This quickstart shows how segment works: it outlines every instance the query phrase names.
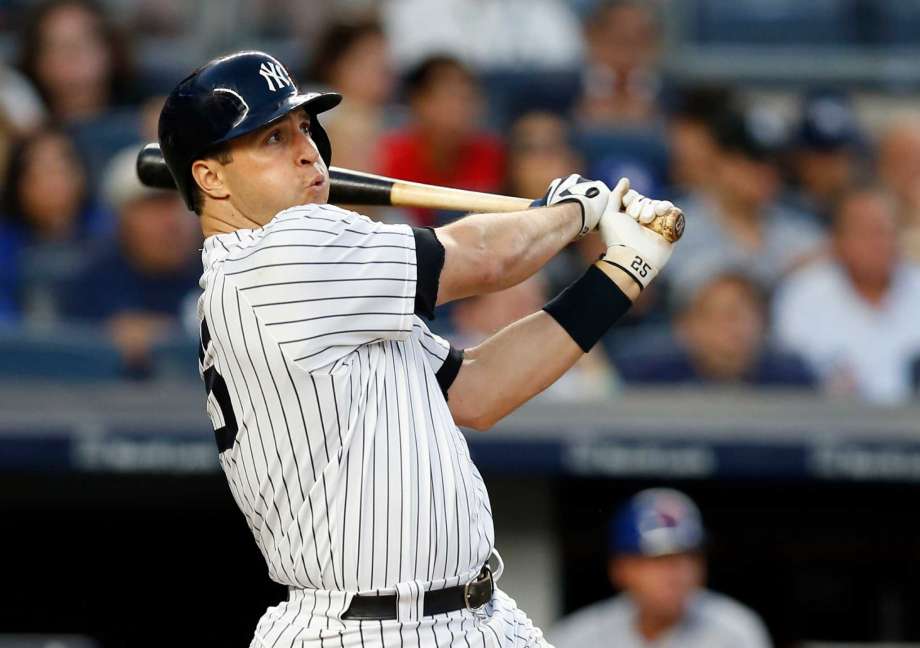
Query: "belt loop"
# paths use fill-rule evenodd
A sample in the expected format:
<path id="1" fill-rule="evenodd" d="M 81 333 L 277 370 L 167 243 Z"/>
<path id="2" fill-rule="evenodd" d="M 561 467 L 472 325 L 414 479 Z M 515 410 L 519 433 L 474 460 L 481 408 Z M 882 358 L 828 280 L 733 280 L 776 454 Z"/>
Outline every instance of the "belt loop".
<path id="1" fill-rule="evenodd" d="M 397 598 L 397 607 L 396 612 L 397 620 L 403 623 L 418 622 L 424 615 L 424 596 L 425 592 L 421 585 L 417 580 L 411 582 L 401 583 L 396 585 Z"/>
<path id="2" fill-rule="evenodd" d="M 492 571 L 494 583 L 498 581 L 502 575 L 504 570 L 504 563 L 502 558 L 497 550 L 493 547 L 489 560 L 487 560 L 487 565 L 490 561 L 494 557 L 496 561 L 496 567 Z"/>

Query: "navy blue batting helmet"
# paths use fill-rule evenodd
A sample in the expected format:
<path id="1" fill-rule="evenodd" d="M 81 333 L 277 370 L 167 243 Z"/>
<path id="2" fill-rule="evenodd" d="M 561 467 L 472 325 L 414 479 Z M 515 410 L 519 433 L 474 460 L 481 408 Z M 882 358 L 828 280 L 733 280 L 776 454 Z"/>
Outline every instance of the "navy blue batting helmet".
<path id="1" fill-rule="evenodd" d="M 300 108 L 311 114 L 311 136 L 327 166 L 331 163 L 331 145 L 327 135 L 315 116 L 338 105 L 343 97 L 335 93 L 301 93 L 285 67 L 274 57 L 260 51 L 245 51 L 212 60 L 182 80 L 169 95 L 161 112 L 159 122 L 159 141 L 164 158 L 178 189 L 190 209 L 195 209 L 196 184 L 191 174 L 191 164 L 205 155 L 216 146 L 260 128 Z"/>

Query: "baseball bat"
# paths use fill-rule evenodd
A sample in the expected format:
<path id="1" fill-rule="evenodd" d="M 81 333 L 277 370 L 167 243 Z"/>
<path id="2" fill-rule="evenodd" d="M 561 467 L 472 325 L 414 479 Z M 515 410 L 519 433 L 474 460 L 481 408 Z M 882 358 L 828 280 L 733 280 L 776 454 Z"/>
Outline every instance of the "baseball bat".
<path id="1" fill-rule="evenodd" d="M 450 188 L 407 181 L 332 166 L 329 170 L 330 178 L 330 203 L 407 207 L 470 212 L 508 212 L 528 209 L 533 201 L 523 198 Z M 176 189 L 175 183 L 167 167 L 158 143 L 151 143 L 144 146 L 138 155 L 136 168 L 139 180 L 146 186 L 164 189 Z M 684 217 L 681 211 L 675 208 L 645 226 L 673 243 L 683 235 Z"/>

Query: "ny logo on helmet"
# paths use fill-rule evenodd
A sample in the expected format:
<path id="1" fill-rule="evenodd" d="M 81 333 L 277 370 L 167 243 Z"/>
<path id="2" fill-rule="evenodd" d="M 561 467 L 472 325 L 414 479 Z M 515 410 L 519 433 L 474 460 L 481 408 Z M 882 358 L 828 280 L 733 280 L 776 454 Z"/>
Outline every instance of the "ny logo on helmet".
<path id="1" fill-rule="evenodd" d="M 279 64 L 270 62 L 263 62 L 260 67 L 259 73 L 267 82 L 269 90 L 273 92 L 285 86 L 292 86 L 293 84 L 285 69 Z"/>

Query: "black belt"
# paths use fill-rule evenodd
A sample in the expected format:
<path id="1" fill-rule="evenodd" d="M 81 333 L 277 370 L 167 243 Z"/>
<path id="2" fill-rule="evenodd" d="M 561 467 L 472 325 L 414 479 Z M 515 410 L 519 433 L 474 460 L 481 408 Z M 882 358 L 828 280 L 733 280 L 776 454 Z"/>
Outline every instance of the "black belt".
<path id="1" fill-rule="evenodd" d="M 491 600 L 494 590 L 494 584 L 491 571 L 488 566 L 484 566 L 477 577 L 464 585 L 424 592 L 423 614 L 427 617 L 462 609 L 477 609 Z M 355 595 L 348 609 L 343 613 L 341 618 L 347 620 L 397 620 L 397 595 Z"/>

